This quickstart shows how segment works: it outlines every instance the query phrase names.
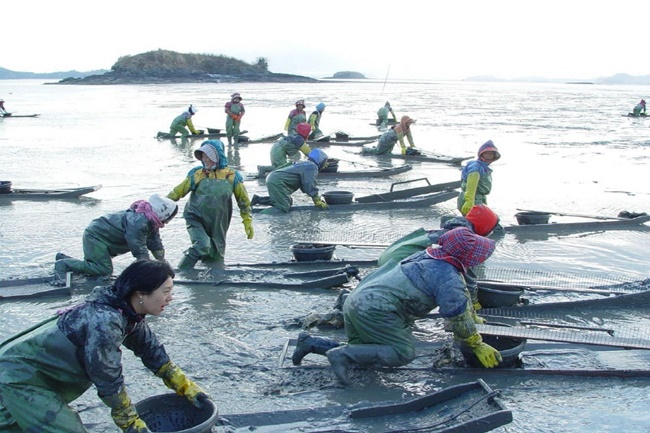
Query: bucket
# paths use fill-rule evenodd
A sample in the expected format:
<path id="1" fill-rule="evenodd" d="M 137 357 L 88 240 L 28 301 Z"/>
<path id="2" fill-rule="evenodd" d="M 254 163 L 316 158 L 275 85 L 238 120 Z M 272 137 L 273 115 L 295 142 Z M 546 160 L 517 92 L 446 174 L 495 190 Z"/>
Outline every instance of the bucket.
<path id="1" fill-rule="evenodd" d="M 0 194 L 6 194 L 11 193 L 12 189 L 12 182 L 10 181 L 0 181 Z"/>
<path id="2" fill-rule="evenodd" d="M 349 191 L 328 191 L 323 193 L 323 197 L 328 205 L 334 205 L 351 204 L 353 199 L 354 194 Z"/>
<path id="3" fill-rule="evenodd" d="M 478 300 L 482 307 L 487 308 L 495 308 L 513 306 L 519 304 L 524 290 L 518 287 L 510 287 L 506 286 L 497 288 L 481 286 L 479 282 L 478 287 Z"/>
<path id="4" fill-rule="evenodd" d="M 336 141 L 339 142 L 347 142 L 349 139 L 349 135 L 346 133 L 340 131 L 336 131 L 338 132 L 335 132 Z"/>
<path id="5" fill-rule="evenodd" d="M 147 425 L 151 432 L 186 433 L 210 433 L 218 418 L 218 412 L 217 408 L 211 400 L 202 400 L 203 407 L 199 409 L 192 405 L 185 397 L 174 394 L 163 394 L 145 399 L 135 404 L 138 413 L 141 418 Z"/>
<path id="6" fill-rule="evenodd" d="M 520 366 L 520 353 L 524 350 L 526 343 L 526 339 L 501 336 L 482 335 L 483 342 L 498 350 L 502 357 L 502 360 L 496 368 L 514 368 Z M 474 368 L 484 368 L 472 350 L 468 346 L 461 342 L 459 346 L 461 352 L 468 365 Z M 491 325 L 496 325 L 496 323 L 491 323 Z"/>
<path id="7" fill-rule="evenodd" d="M 220 134 L 221 132 L 221 130 L 220 129 L 210 128 L 206 128 L 209 134 Z"/>
<path id="8" fill-rule="evenodd" d="M 516 218 L 519 225 L 527 225 L 544 224 L 548 224 L 550 216 L 550 213 L 534 212 L 520 212 L 515 214 L 515 218 Z"/>
<path id="9" fill-rule="evenodd" d="M 327 166 L 320 171 L 323 173 L 334 173 L 338 171 L 338 165 L 339 159 L 329 158 L 327 160 Z"/>
<path id="10" fill-rule="evenodd" d="M 296 261 L 305 262 L 303 261 L 331 260 L 336 246 L 334 245 L 312 244 L 293 244 L 290 249 Z"/>

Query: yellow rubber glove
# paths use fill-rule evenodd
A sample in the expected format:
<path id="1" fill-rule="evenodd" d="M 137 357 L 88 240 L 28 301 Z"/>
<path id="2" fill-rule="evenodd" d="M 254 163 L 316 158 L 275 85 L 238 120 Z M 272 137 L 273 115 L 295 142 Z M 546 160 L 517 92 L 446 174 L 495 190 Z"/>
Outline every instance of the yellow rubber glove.
<path id="1" fill-rule="evenodd" d="M 245 219 L 244 218 L 243 223 L 247 237 L 247 239 L 253 239 L 254 233 L 254 231 L 252 223 L 252 219 Z"/>
<path id="2" fill-rule="evenodd" d="M 475 324 L 485 324 L 485 319 L 477 315 L 476 310 L 473 310 L 471 314 L 472 316 L 472 320 L 473 320 Z"/>
<path id="3" fill-rule="evenodd" d="M 315 206 L 321 209 L 327 209 L 328 207 L 327 203 L 323 201 L 320 197 L 320 196 L 317 195 L 313 197 L 313 202 Z"/>
<path id="4" fill-rule="evenodd" d="M 403 145 L 402 144 L 401 150 L 401 154 L 404 155 L 406 154 L 406 150 L 407 150 L 405 146 Z"/>
<path id="5" fill-rule="evenodd" d="M 288 131 L 291 121 L 290 117 L 289 119 L 288 117 L 285 123 L 284 130 L 287 131 Z"/>
<path id="6" fill-rule="evenodd" d="M 465 193 L 464 196 L 465 201 L 461 208 L 461 213 L 464 217 L 471 209 L 475 203 L 475 198 L 479 180 L 481 175 L 477 172 L 472 172 L 467 176 Z"/>
<path id="7" fill-rule="evenodd" d="M 482 309 L 482 306 L 479 301 L 477 301 L 473 303 L 473 305 L 474 311 L 478 311 L 478 310 Z"/>
<path id="8" fill-rule="evenodd" d="M 306 143 L 302 145 L 299 150 L 306 156 L 308 156 L 311 151 L 311 148 Z"/>
<path id="9" fill-rule="evenodd" d="M 478 359 L 484 367 L 489 368 L 496 367 L 502 360 L 501 354 L 491 346 L 483 342 L 480 334 L 476 333 L 463 341 L 471 348 Z"/>
<path id="10" fill-rule="evenodd" d="M 125 433 L 149 433 L 150 431 L 144 421 L 140 418 L 125 389 L 123 387 L 116 395 L 108 397 L 102 398 L 102 401 L 111 408 L 111 416 L 117 426 Z"/>
<path id="11" fill-rule="evenodd" d="M 198 132 L 195 128 L 194 126 L 191 118 L 190 117 L 187 121 L 187 125 L 190 131 L 194 134 L 198 134 Z"/>
<path id="12" fill-rule="evenodd" d="M 156 376 L 162 378 L 165 385 L 176 392 L 179 396 L 185 396 L 196 408 L 201 408 L 201 404 L 200 399 L 209 397 L 206 392 L 195 383 L 186 377 L 186 376 L 180 368 L 171 361 L 169 361 L 156 372 Z"/>
<path id="13" fill-rule="evenodd" d="M 164 260 L 165 256 L 165 249 L 161 250 L 152 251 L 152 255 L 153 255 L 155 259 L 160 261 Z"/>

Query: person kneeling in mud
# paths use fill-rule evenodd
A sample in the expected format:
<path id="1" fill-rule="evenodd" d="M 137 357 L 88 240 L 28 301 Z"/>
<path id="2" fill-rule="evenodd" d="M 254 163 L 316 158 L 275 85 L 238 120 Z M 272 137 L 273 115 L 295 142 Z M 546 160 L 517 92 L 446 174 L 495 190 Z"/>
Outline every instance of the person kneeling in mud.
<path id="1" fill-rule="evenodd" d="M 416 319 L 424 317 L 437 306 L 443 318 L 449 319 L 454 336 L 472 349 L 484 367 L 491 368 L 501 363 L 501 354 L 483 341 L 475 326 L 476 317 L 462 275 L 468 268 L 482 263 L 490 257 L 495 247 L 495 241 L 479 236 L 463 226 L 449 231 L 440 236 L 438 243 L 399 262 L 390 261 L 363 279 L 347 298 L 343 306 L 344 321 L 348 344 L 342 344 L 332 339 L 313 337 L 306 333 L 301 333 L 291 359 L 294 365 L 299 365 L 307 354 L 314 353 L 327 356 L 335 374 L 342 383 L 349 384 L 348 367 L 352 364 L 368 367 L 388 366 L 395 367 L 406 365 L 415 359 L 415 349 L 412 339 L 411 325 Z"/>

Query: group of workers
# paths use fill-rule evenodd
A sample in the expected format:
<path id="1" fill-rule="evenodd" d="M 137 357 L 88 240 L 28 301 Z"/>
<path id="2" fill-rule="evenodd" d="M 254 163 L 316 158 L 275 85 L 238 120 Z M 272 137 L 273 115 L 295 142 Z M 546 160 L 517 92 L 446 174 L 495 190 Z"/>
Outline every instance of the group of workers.
<path id="1" fill-rule="evenodd" d="M 54 266 L 57 273 L 70 271 L 102 277 L 113 273 L 112 257 L 130 252 L 137 259 L 123 271 L 111 285 L 95 288 L 84 303 L 62 311 L 0 344 L 0 430 L 20 432 L 35 431 L 87 432 L 70 403 L 94 385 L 101 400 L 110 408 L 114 423 L 126 433 L 149 433 L 149 429 L 139 415 L 125 388 L 122 370 L 121 345 L 134 352 L 151 372 L 162 379 L 165 385 L 200 408 L 209 395 L 173 363 L 145 320 L 147 315 L 160 315 L 172 300 L 174 271 L 165 258 L 165 250 L 159 232 L 178 213 L 178 201 L 189 194 L 183 213 L 191 243 L 177 267 L 191 270 L 200 259 L 210 265 L 223 265 L 226 235 L 232 216 L 234 195 L 248 240 L 253 238 L 251 204 L 265 204 L 286 212 L 292 204 L 291 195 L 299 189 L 311 198 L 316 208 L 328 208 L 317 190 L 317 174 L 327 166 L 327 156 L 323 150 L 302 148 L 317 124 L 297 122 L 283 145 L 306 153 L 306 160 L 278 165 L 266 178 L 269 197 L 254 196 L 250 202 L 241 174 L 229 166 L 221 140 L 205 140 L 193 154 L 202 164 L 190 170 L 184 180 L 163 197 L 157 194 L 131 204 L 128 209 L 94 219 L 83 233 L 84 260 L 78 260 L 58 252 Z M 379 258 L 378 268 L 362 280 L 343 303 L 343 313 L 347 343 L 301 333 L 291 360 L 298 366 L 309 352 L 327 356 L 339 381 L 349 384 L 348 366 L 403 366 L 415 358 L 410 325 L 436 307 L 449 322 L 455 338 L 471 349 L 486 368 L 496 367 L 502 359 L 498 351 L 482 341 L 475 325 L 484 321 L 475 312 L 481 308 L 477 298 L 476 276 L 472 268 L 488 260 L 496 245 L 487 237 L 498 224 L 498 218 L 487 206 L 486 198 L 492 185 L 490 164 L 501 157 L 492 140 L 481 145 L 476 158 L 463 167 L 458 209 L 462 216 L 446 221 L 438 231 L 419 229 L 393 243 Z M 238 118 L 229 116 L 234 138 L 244 107 L 236 108 L 235 94 L 228 109 Z M 404 115 L 395 132 L 408 137 L 411 119 Z M 190 106 L 185 117 L 188 121 L 197 110 Z"/>

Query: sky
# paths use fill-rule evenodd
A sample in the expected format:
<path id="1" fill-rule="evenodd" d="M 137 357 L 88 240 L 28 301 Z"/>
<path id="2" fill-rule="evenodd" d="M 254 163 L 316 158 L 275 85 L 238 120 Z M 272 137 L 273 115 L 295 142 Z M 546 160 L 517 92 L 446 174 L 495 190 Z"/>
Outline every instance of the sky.
<path id="1" fill-rule="evenodd" d="M 14 71 L 29 72 L 87 71 L 110 68 L 120 57 L 160 49 L 189 53 L 224 55 L 252 63 L 260 56 L 268 59 L 269 71 L 323 78 L 340 71 L 357 71 L 372 79 L 415 79 L 454 80 L 481 75 L 505 78 L 537 77 L 563 79 L 590 79 L 624 73 L 635 76 L 650 75 L 650 56 L 647 52 L 647 21 L 650 17 L 650 2 L 626 2 L 572 0 L 535 2 L 520 0 L 412 0 L 408 2 L 397 0 L 323 0 L 317 1 L 253 0 L 231 1 L 209 0 L 117 0 L 94 2 L 75 0 L 21 0 L 3 2 L 0 24 L 4 41 L 0 46 L 0 67 Z"/>

